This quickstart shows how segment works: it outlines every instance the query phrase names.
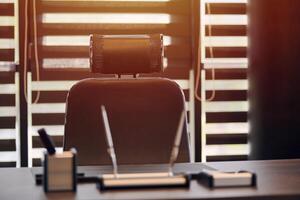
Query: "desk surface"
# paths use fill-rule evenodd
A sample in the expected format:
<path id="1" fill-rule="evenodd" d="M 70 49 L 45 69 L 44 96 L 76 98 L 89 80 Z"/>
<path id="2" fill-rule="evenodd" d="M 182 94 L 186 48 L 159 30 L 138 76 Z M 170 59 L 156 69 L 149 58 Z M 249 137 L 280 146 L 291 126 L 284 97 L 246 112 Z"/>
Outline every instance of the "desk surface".
<path id="1" fill-rule="evenodd" d="M 300 200 L 300 159 L 295 160 L 256 161 L 230 162 L 223 162 L 207 163 L 207 165 L 221 170 L 249 170 L 257 173 L 258 179 L 258 184 L 257 188 L 231 188 L 209 189 L 193 180 L 189 189 L 180 188 L 162 189 L 121 190 L 101 192 L 97 190 L 95 184 L 79 184 L 77 193 L 65 192 L 53 193 L 45 194 L 41 186 L 36 186 L 33 174 L 40 169 L 20 168 L 6 168 L 0 169 L 0 199 L 21 199 L 25 200 L 46 199 L 211 199 L 244 199 L 290 199 Z M 78 171 L 83 171 L 88 175 L 92 175 L 101 172 L 108 172 L 112 168 L 108 166 L 102 167 L 81 167 Z M 194 164 L 177 164 L 174 171 L 198 171 L 203 167 L 200 163 Z M 149 165 L 136 168 L 139 171 L 160 171 L 167 167 L 164 165 Z M 130 166 L 121 166 L 121 170 L 125 172 L 133 170 Z"/>

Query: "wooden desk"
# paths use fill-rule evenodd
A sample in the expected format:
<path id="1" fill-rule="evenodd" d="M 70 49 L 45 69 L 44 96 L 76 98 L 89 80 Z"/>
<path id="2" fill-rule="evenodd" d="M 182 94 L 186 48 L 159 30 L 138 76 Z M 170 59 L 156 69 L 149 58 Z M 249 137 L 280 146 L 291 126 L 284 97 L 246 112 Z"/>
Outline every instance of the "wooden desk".
<path id="1" fill-rule="evenodd" d="M 79 184 L 77 193 L 62 192 L 45 194 L 41 186 L 35 186 L 33 173 L 38 169 L 20 168 L 22 169 L 8 168 L 0 169 L 0 200 L 15 199 L 29 200 L 42 199 L 117 199 L 211 199 L 219 200 L 222 199 L 257 199 L 276 199 L 300 200 L 300 159 L 295 160 L 260 161 L 225 162 L 208 163 L 208 165 L 221 170 L 248 170 L 256 172 L 258 177 L 258 188 L 235 188 L 209 189 L 193 180 L 189 189 L 153 189 L 131 190 L 124 190 L 101 192 L 97 190 L 95 184 Z M 81 167 L 79 171 L 83 171 L 88 175 L 96 174 L 99 172 L 108 172 L 112 168 L 108 166 L 102 167 Z M 179 164 L 175 166 L 175 171 L 197 171 L 201 169 L 201 164 Z M 135 168 L 139 171 L 151 170 L 152 171 L 159 171 L 166 167 L 165 165 L 151 165 Z M 127 166 L 122 166 L 120 170 L 128 172 L 133 169 Z"/>

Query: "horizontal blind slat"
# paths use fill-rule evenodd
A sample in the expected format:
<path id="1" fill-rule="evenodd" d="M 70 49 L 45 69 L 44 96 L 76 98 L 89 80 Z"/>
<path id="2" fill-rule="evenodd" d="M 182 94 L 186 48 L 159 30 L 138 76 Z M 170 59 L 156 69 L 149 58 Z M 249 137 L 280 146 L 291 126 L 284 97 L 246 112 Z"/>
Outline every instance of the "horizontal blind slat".
<path id="1" fill-rule="evenodd" d="M 16 88 L 15 84 L 0 84 L 0 94 L 15 94 Z"/>
<path id="2" fill-rule="evenodd" d="M 16 58 L 15 59 L 15 54 L 16 42 L 18 42 L 13 39 L 15 38 L 14 27 L 16 18 L 15 17 L 15 4 L 14 6 L 15 1 L 11 0 L 4 0 L 0 1 L 0 11 L 1 9 L 0 16 L 0 73 L 10 71 L 14 71 L 15 69 L 14 62 Z"/>
<path id="3" fill-rule="evenodd" d="M 44 13 L 42 17 L 42 22 L 45 23 L 72 23 L 76 24 L 87 23 L 114 23 L 119 24 L 126 23 L 143 24 L 147 23 L 156 24 L 169 24 L 171 21 L 170 15 L 162 13 L 156 14 L 135 14 L 137 13 L 132 14 L 118 13 L 120 14 L 104 13 L 106 14 L 98 13 Z"/>
<path id="4" fill-rule="evenodd" d="M 205 90 L 248 90 L 249 84 L 247 80 L 206 80 L 205 86 Z"/>
<path id="5" fill-rule="evenodd" d="M 247 0 L 203 0 L 207 3 L 246 3 L 249 1 Z"/>
<path id="6" fill-rule="evenodd" d="M 17 159 L 17 153 L 14 151 L 0 151 L 0 162 L 5 162 L 16 161 Z"/>
<path id="7" fill-rule="evenodd" d="M 222 102 L 218 101 L 220 102 L 206 102 L 205 108 L 202 108 L 206 111 L 204 112 L 216 112 L 214 113 L 223 112 L 248 112 L 249 108 L 249 104 L 248 101 L 230 101 Z"/>
<path id="8" fill-rule="evenodd" d="M 38 104 L 32 104 L 31 107 L 31 112 L 34 113 L 65 113 L 65 107 L 66 107 L 65 103 L 40 103 Z"/>
<path id="9" fill-rule="evenodd" d="M 248 43 L 248 38 L 245 36 L 212 36 L 210 37 L 205 37 L 203 42 L 205 46 L 218 47 L 247 47 Z"/>
<path id="10" fill-rule="evenodd" d="M 32 136 L 38 136 L 38 132 L 37 131 L 42 128 L 44 128 L 47 132 L 49 135 L 54 136 L 63 136 L 64 134 L 64 125 L 45 125 L 41 126 L 32 126 Z"/>
<path id="11" fill-rule="evenodd" d="M 0 27 L 3 26 L 14 26 L 14 17 L 12 16 L 0 16 Z"/>
<path id="12" fill-rule="evenodd" d="M 68 80 L 70 81 L 34 81 L 30 84 L 32 84 L 32 91 L 68 91 L 74 84 L 78 82 L 79 81 L 74 81 Z M 186 80 L 175 79 L 174 81 L 183 89 L 189 89 L 189 82 L 190 81 Z M 10 91 L 14 88 L 10 88 L 10 90 L 8 91 Z M 3 88 L 5 88 L 4 86 Z"/>
<path id="13" fill-rule="evenodd" d="M 86 12 L 97 12 L 106 13 L 104 12 L 113 13 L 111 12 L 118 13 L 159 13 L 163 12 L 173 14 L 184 14 L 189 15 L 187 7 L 189 5 L 183 1 L 176 1 L 138 1 L 140 2 L 134 1 L 126 1 L 126 3 L 123 1 L 71 1 L 73 2 L 67 1 L 42 1 L 41 9 L 45 12 L 51 12 L 55 13 L 60 12 L 77 12 L 81 13 Z"/>
<path id="14" fill-rule="evenodd" d="M 96 24 L 88 23 L 77 25 L 79 24 L 58 23 L 44 24 L 40 24 L 40 30 L 42 34 L 47 35 L 89 35 L 90 33 L 107 34 L 134 34 L 157 33 L 162 33 L 165 35 L 183 36 L 188 37 L 190 33 L 189 26 L 187 23 L 173 23 L 168 24 L 150 24 L 152 23 L 144 24 L 109 24 L 111 23 L 103 24 Z"/>
<path id="15" fill-rule="evenodd" d="M 16 130 L 14 129 L 2 129 L 1 127 L 0 132 L 0 140 L 8 140 L 15 139 L 16 137 Z"/>
<path id="16" fill-rule="evenodd" d="M 221 134 L 219 133 L 227 134 L 244 133 L 248 133 L 249 131 L 249 124 L 246 122 L 236 122 L 232 123 L 207 123 L 205 126 L 205 130 L 204 130 L 206 134 Z"/>
<path id="17" fill-rule="evenodd" d="M 207 145 L 207 156 L 222 155 L 248 155 L 250 150 L 248 144 L 228 144 L 226 145 Z"/>
<path id="18" fill-rule="evenodd" d="M 6 106 L 1 106 L 0 109 L 0 117 L 11 117 L 16 116 L 17 112 L 16 107 Z"/>
<path id="19" fill-rule="evenodd" d="M 218 25 L 247 25 L 248 21 L 248 19 L 246 15 L 236 15 L 224 14 L 216 15 L 213 14 L 209 15 L 205 15 L 204 21 L 205 19 L 205 24 Z"/>

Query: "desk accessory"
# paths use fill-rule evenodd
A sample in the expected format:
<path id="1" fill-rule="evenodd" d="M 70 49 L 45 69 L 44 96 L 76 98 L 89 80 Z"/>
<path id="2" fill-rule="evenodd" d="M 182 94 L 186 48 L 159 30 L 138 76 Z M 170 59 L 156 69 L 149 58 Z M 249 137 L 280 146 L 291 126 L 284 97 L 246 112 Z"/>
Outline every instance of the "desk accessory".
<path id="1" fill-rule="evenodd" d="M 37 130 L 40 137 L 41 141 L 46 149 L 47 149 L 48 154 L 51 155 L 55 154 L 56 152 L 54 143 L 51 138 L 46 132 L 46 130 L 42 128 L 42 129 Z"/>
<path id="2" fill-rule="evenodd" d="M 39 129 L 38 132 L 40 136 L 42 142 L 47 150 L 44 152 L 43 169 L 43 181 L 42 181 L 45 192 L 60 191 L 76 191 L 77 178 L 76 177 L 76 158 L 77 152 L 73 147 L 70 151 L 66 151 L 61 153 L 56 153 L 54 144 L 50 136 L 46 133 L 45 129 Z"/>
<path id="3" fill-rule="evenodd" d="M 97 185 L 100 190 L 115 189 L 135 188 L 168 187 L 189 187 L 191 176 L 186 174 L 173 174 L 173 166 L 178 156 L 179 148 L 180 143 L 185 120 L 185 112 L 183 111 L 181 115 L 177 131 L 175 138 L 173 147 L 170 159 L 169 168 L 168 172 L 150 173 L 118 173 L 117 161 L 115 152 L 111 133 L 107 113 L 105 108 L 102 104 L 101 109 L 102 117 L 104 125 L 107 145 L 107 150 L 111 158 L 113 166 L 113 174 L 104 174 L 98 178 L 100 181 Z"/>
<path id="4" fill-rule="evenodd" d="M 77 183 L 81 182 L 84 183 L 88 182 L 91 183 L 89 182 L 95 183 L 96 181 L 95 182 L 95 177 L 86 177 L 84 173 L 77 173 L 76 177 L 77 179 Z M 43 174 L 37 173 L 33 176 L 35 176 L 35 184 L 37 185 L 41 185 L 43 184 L 44 176 Z M 92 180 L 94 181 L 91 181 Z"/>
<path id="5" fill-rule="evenodd" d="M 246 171 L 232 172 L 225 172 L 214 170 L 204 170 L 198 174 L 198 180 L 206 185 L 211 188 L 224 187 L 241 187 L 252 186 L 256 186 L 256 175 L 257 174 Z"/>

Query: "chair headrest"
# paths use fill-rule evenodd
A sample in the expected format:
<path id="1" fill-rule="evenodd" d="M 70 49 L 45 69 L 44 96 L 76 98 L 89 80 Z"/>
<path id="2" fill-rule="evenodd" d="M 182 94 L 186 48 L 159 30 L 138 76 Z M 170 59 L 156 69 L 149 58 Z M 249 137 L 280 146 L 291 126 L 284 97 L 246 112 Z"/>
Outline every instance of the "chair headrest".
<path id="1" fill-rule="evenodd" d="M 91 71 L 95 73 L 112 74 L 116 74 L 120 75 L 125 74 L 132 74 L 160 72 L 163 70 L 163 37 L 161 34 L 145 35 L 102 35 L 94 34 L 90 36 L 90 65 Z"/>

